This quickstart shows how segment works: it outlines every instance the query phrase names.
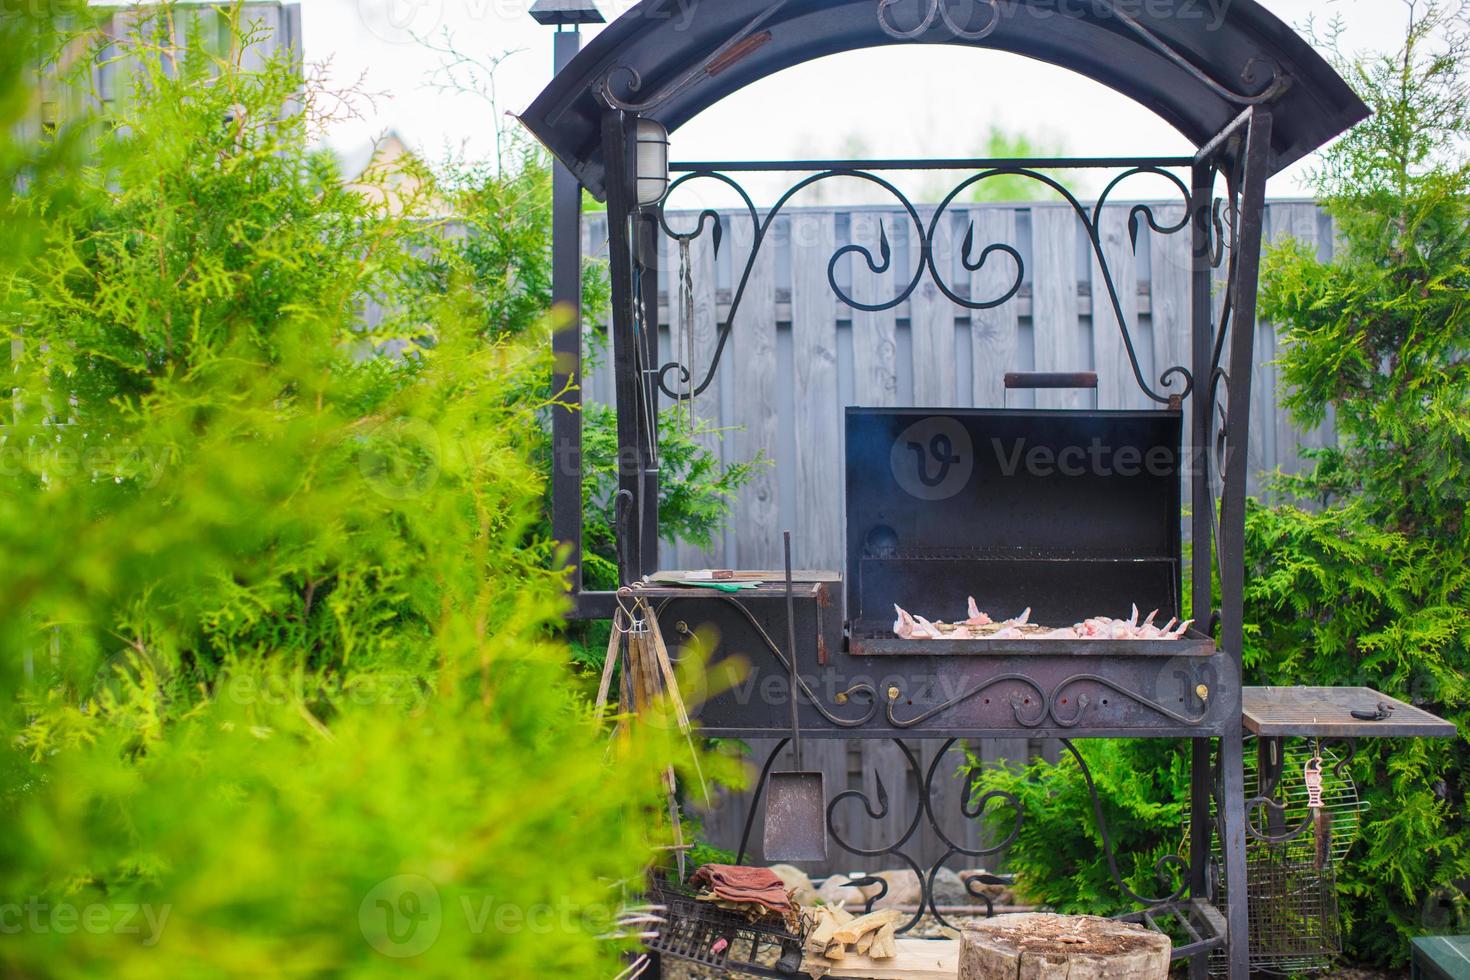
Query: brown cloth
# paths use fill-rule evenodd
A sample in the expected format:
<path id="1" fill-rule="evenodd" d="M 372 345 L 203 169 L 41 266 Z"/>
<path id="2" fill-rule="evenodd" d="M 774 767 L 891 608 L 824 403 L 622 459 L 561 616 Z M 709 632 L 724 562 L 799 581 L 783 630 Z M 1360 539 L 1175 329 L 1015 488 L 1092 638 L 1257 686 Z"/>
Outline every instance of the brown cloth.
<path id="1" fill-rule="evenodd" d="M 792 905 L 781 878 L 768 868 L 710 864 L 698 868 L 690 878 L 690 884 L 709 891 L 717 901 L 758 905 L 784 918 L 792 913 Z"/>

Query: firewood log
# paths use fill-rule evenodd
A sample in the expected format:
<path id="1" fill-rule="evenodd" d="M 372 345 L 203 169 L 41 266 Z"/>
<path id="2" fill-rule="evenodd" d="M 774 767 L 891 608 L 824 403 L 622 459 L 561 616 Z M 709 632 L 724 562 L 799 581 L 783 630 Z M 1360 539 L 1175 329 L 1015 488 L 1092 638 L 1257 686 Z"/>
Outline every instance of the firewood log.
<path id="1" fill-rule="evenodd" d="M 878 929 L 887 924 L 900 922 L 905 916 L 904 912 L 894 909 L 885 909 L 862 916 L 840 927 L 832 936 L 836 941 L 853 944 L 865 933 Z"/>

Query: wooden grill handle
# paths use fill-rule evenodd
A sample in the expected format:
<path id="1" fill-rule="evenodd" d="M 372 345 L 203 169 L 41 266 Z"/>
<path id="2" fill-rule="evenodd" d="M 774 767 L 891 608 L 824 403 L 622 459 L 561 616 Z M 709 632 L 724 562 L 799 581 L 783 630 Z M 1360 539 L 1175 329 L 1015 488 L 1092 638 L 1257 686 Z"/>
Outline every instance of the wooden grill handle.
<path id="1" fill-rule="evenodd" d="M 1098 385 L 1098 376 L 1096 372 L 1009 372 L 1004 375 L 1004 386 L 1008 389 L 1060 389 L 1073 388 L 1096 389 Z"/>

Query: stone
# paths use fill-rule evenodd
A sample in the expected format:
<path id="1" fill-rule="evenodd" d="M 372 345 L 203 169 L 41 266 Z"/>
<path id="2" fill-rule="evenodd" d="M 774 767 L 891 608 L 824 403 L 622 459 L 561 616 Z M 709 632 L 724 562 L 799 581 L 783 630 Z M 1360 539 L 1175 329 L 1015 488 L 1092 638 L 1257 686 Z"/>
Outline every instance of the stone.
<path id="1" fill-rule="evenodd" d="M 874 909 L 890 908 L 898 906 L 916 906 L 920 903 L 921 892 L 919 879 L 916 873 L 909 869 L 894 869 L 876 872 L 874 876 L 883 879 L 887 884 L 887 892 L 873 905 Z M 875 884 L 862 887 L 865 900 L 878 894 L 881 886 Z"/>
<path id="2" fill-rule="evenodd" d="M 1091 916 L 1065 916 L 1047 913 L 1022 913 L 979 920 L 966 926 L 961 938 L 958 980 L 1061 980 L 1083 977 L 1093 980 L 1168 980 L 1172 947 L 1168 937 L 1135 924 Z"/>
<path id="3" fill-rule="evenodd" d="M 941 868 L 935 875 L 932 887 L 932 896 L 935 906 L 956 906 L 968 904 L 975 900 L 966 890 L 965 882 L 958 873 L 948 868 Z"/>
<path id="4" fill-rule="evenodd" d="M 852 886 L 849 879 L 842 875 L 833 875 L 825 880 L 817 890 L 817 897 L 824 905 L 841 905 L 848 910 L 859 910 L 865 901 L 862 891 Z"/>

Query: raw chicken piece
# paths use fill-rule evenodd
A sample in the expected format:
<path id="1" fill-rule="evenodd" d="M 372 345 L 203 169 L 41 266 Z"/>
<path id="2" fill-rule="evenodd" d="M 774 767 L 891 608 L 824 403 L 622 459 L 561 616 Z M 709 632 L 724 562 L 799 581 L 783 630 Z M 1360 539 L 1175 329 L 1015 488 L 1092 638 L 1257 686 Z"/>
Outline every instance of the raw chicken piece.
<path id="1" fill-rule="evenodd" d="M 913 616 L 896 605 L 895 635 L 904 639 L 1075 639 L 1120 640 L 1173 640 L 1183 638 L 1194 621 L 1179 622 L 1174 616 L 1162 627 L 1155 625 L 1158 609 L 1152 610 L 1140 623 L 1140 611 L 1134 603 L 1126 620 L 1102 616 L 1087 619 L 1071 627 L 1049 628 L 1030 624 L 1031 608 L 1025 609 L 1020 615 L 997 624 L 979 609 L 973 597 L 968 598 L 969 619 L 958 623 L 932 622 L 921 616 Z"/>
<path id="2" fill-rule="evenodd" d="M 968 618 L 963 624 L 967 626 L 978 626 L 991 624 L 994 621 L 986 614 L 979 610 L 976 602 L 973 596 L 968 597 Z"/>
<path id="3" fill-rule="evenodd" d="M 896 604 L 894 607 L 898 617 L 894 624 L 894 634 L 901 639 L 910 639 L 914 637 L 914 632 L 917 626 L 912 616 Z"/>

